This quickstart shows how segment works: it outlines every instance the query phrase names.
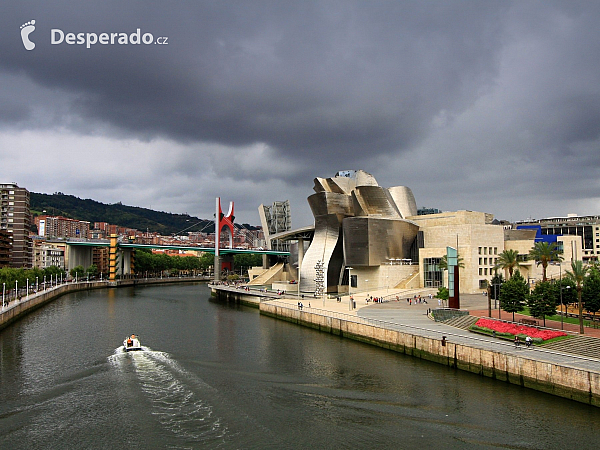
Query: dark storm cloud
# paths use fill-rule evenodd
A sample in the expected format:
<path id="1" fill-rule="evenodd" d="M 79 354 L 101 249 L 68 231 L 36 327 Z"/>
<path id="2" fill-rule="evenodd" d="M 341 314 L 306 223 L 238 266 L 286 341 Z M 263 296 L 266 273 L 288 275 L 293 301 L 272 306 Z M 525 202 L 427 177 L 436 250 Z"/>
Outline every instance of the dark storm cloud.
<path id="1" fill-rule="evenodd" d="M 38 20 L 36 52 L 23 52 L 20 44 L 3 48 L 3 69 L 21 72 L 46 87 L 63 89 L 78 94 L 70 112 L 112 124 L 142 136 L 164 136 L 183 141 L 206 141 L 240 146 L 262 141 L 285 153 L 338 157 L 357 150 L 378 153 L 408 146 L 423 136 L 431 119 L 440 109 L 461 110 L 476 98 L 478 90 L 489 84 L 496 70 L 500 12 L 495 4 L 447 5 L 437 3 L 295 2 L 179 2 L 175 3 L 109 2 L 85 9 L 80 5 L 43 7 L 32 13 Z M 157 36 L 169 36 L 169 46 L 73 46 L 49 44 L 50 27 L 70 32 L 134 31 L 138 27 Z M 15 16 L 4 16 L 4 29 L 14 27 Z"/>
<path id="2" fill-rule="evenodd" d="M 374 174 L 382 186 L 405 184 L 414 189 L 418 203 L 445 209 L 462 208 L 486 210 L 507 217 L 515 206 L 529 214 L 556 215 L 554 200 L 577 200 L 582 207 L 598 207 L 597 171 L 600 164 L 600 30 L 600 3 L 560 1 L 282 1 L 74 2 L 10 1 L 0 16 L 0 133 L 18 130 L 31 140 L 22 143 L 23 153 L 41 144 L 83 166 L 101 157 L 113 166 L 132 159 L 144 167 L 133 182 L 106 172 L 108 179 L 95 191 L 106 193 L 109 185 L 131 195 L 130 203 L 160 202 L 158 184 L 170 184 L 164 203 L 172 205 L 177 192 L 201 188 L 209 195 L 219 194 L 213 183 L 223 179 L 235 185 L 222 194 L 266 203 L 287 198 L 304 203 L 314 176 L 332 176 L 337 170 L 362 168 Z M 145 32 L 168 37 L 168 45 L 49 45 L 52 27 L 68 32 Z M 35 18 L 34 51 L 24 50 L 18 26 Z M 177 202 L 177 208 L 193 213 L 193 195 Z M 84 177 L 68 181 L 84 190 Z M 12 146 L 20 137 L 8 136 L 4 142 Z M 35 157 L 46 158 L 49 150 Z"/>

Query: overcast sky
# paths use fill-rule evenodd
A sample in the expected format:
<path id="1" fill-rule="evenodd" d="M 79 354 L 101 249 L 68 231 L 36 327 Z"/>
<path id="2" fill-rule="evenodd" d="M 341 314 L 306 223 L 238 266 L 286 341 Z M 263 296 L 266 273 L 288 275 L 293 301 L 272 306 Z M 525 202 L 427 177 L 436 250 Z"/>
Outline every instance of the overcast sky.
<path id="1" fill-rule="evenodd" d="M 79 197 L 212 218 L 216 196 L 236 204 L 236 221 L 259 224 L 257 205 L 290 199 L 294 228 L 313 223 L 306 198 L 312 194 L 313 178 L 333 176 L 338 170 L 362 169 L 374 175 L 381 186 L 410 186 L 419 206 L 484 211 L 507 220 L 577 214 L 600 214 L 600 2 L 588 1 L 290 1 L 45 1 L 7 0 L 0 8 L 0 182 L 15 182 L 33 192 L 71 194 Z M 128 43 L 137 29 L 148 44 L 118 44 L 119 33 L 126 33 Z M 108 32 L 108 44 L 91 42 Z M 67 44 L 68 33 L 75 33 L 74 44 Z M 84 44 L 77 44 L 77 33 L 83 33 Z"/>

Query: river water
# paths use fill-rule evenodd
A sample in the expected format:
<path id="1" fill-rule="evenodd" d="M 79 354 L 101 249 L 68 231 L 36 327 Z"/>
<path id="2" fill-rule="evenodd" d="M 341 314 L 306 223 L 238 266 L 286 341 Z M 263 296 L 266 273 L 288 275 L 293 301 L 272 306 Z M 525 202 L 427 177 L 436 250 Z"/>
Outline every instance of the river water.
<path id="1" fill-rule="evenodd" d="M 262 316 L 255 309 L 213 302 L 205 284 L 183 284 L 179 285 L 98 290 L 65 295 L 0 332 L 0 449 L 148 449 L 221 448 L 225 449 L 302 448 L 410 449 L 414 448 L 465 449 L 495 448 L 532 449 L 596 448 L 600 442 L 600 409 L 467 373 Z M 146 351 L 123 353 L 120 346 L 126 334 L 137 333 Z"/>

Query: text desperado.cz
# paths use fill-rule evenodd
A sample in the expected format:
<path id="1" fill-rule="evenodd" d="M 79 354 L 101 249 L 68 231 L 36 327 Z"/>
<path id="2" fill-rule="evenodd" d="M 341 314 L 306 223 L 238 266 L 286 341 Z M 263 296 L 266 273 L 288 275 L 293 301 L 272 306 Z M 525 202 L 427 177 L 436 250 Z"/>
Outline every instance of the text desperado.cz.
<path id="1" fill-rule="evenodd" d="M 60 29 L 51 29 L 51 44 L 56 45 L 64 43 L 71 45 L 81 45 L 85 44 L 88 49 L 97 43 L 103 45 L 128 45 L 151 44 L 168 45 L 168 37 L 159 37 L 155 40 L 152 33 L 146 33 L 142 34 L 139 27 L 137 30 L 131 34 L 114 32 L 97 34 L 95 33 L 65 33 Z"/>

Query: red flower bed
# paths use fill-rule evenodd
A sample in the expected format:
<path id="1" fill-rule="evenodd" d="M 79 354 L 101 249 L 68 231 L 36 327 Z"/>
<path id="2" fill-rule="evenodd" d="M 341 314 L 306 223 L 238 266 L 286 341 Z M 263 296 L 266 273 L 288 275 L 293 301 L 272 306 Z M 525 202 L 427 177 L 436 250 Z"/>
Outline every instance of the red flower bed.
<path id="1" fill-rule="evenodd" d="M 513 335 L 522 334 L 530 336 L 533 338 L 540 338 L 544 341 L 561 336 L 566 336 L 567 334 L 561 331 L 540 330 L 534 327 L 512 324 L 489 319 L 485 319 L 481 318 L 475 324 L 475 326 L 489 329 L 497 332 L 508 333 Z"/>

